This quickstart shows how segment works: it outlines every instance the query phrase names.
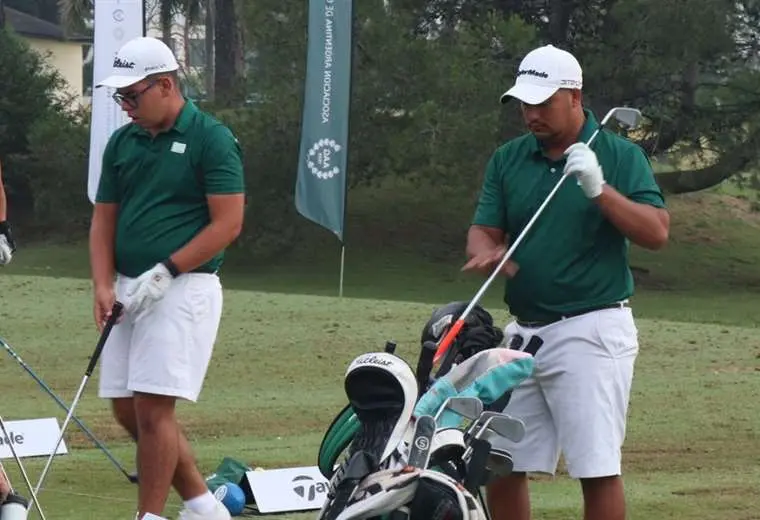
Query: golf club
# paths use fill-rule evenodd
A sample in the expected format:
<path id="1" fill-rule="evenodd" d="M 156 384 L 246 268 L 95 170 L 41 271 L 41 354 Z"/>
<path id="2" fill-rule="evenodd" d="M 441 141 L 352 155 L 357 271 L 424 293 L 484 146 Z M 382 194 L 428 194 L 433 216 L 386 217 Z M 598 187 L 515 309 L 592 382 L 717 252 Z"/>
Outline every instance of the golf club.
<path id="1" fill-rule="evenodd" d="M 560 179 L 522 231 L 511 245 L 489 277 L 481 287 L 457 320 L 453 324 L 439 344 L 433 363 L 437 363 L 446 352 L 464 325 L 465 320 L 474 307 L 478 304 L 490 285 L 500 272 L 505 264 L 512 256 L 515 250 L 522 241 L 566 179 L 569 175 L 565 172 Z M 590 146 L 600 132 L 613 117 L 623 126 L 634 128 L 638 125 L 641 119 L 641 112 L 637 109 L 629 107 L 614 107 L 605 116 L 586 144 Z"/>
<path id="2" fill-rule="evenodd" d="M 514 442 L 519 442 L 525 436 L 525 425 L 522 421 L 501 412 L 491 411 L 484 411 L 478 419 L 465 434 L 465 442 L 469 438 L 480 438 L 485 432 L 485 428 L 490 428 L 494 433 Z"/>
<path id="3" fill-rule="evenodd" d="M 421 348 L 415 373 L 418 386 L 418 398 L 422 396 L 428 389 L 430 380 L 430 375 L 432 370 L 433 360 L 437 347 L 434 341 L 425 341 Z"/>
<path id="4" fill-rule="evenodd" d="M 93 372 L 112 329 L 123 311 L 123 303 L 116 301 L 113 306 L 109 317 L 105 324 L 95 349 L 91 357 L 79 388 L 76 394 L 66 418 L 61 428 L 60 434 L 56 444 L 51 453 L 41 474 L 35 490 L 38 494 L 43 483 L 51 464 L 62 441 L 65 433 L 66 428 L 73 415 L 74 410 L 80 399 L 89 378 Z"/>
<path id="5" fill-rule="evenodd" d="M 32 501 L 32 504 L 36 505 L 39 512 L 39 515 L 42 520 L 46 520 L 42 509 L 38 501 L 37 494 L 33 488 L 25 469 L 15 449 L 13 442 L 8 442 L 7 444 L 18 467 L 30 493 Z M 9 439 L 9 437 L 5 422 L 0 415 L 0 430 L 2 430 L 2 434 L 5 439 Z M 4 469 L 3 472 L 4 473 L 8 482 L 10 483 L 10 479 L 8 479 Z M 11 489 L 13 490 L 12 484 Z"/>
<path id="6" fill-rule="evenodd" d="M 53 391 L 22 359 L 10 346 L 5 339 L 0 338 L 0 344 L 5 350 L 36 382 L 67 414 L 70 410 L 59 397 Z M 105 455 L 122 474 L 132 483 L 137 483 L 137 475 L 128 473 L 124 467 L 120 464 L 105 446 L 83 423 L 78 417 L 72 415 L 72 418 L 81 429 Z"/>
<path id="7" fill-rule="evenodd" d="M 439 409 L 434 418 L 437 424 L 441 416 L 447 409 L 468 420 L 474 421 L 480 416 L 483 411 L 483 403 L 477 397 L 449 397 Z"/>
<path id="8" fill-rule="evenodd" d="M 462 458 L 466 460 L 472 453 L 472 446 L 474 441 L 479 440 L 487 440 L 486 435 L 487 432 L 492 433 L 518 443 L 523 438 L 525 431 L 524 423 L 519 420 L 501 413 L 493 412 L 484 412 L 481 416 L 468 430 L 465 434 L 465 442 L 468 446 Z"/>

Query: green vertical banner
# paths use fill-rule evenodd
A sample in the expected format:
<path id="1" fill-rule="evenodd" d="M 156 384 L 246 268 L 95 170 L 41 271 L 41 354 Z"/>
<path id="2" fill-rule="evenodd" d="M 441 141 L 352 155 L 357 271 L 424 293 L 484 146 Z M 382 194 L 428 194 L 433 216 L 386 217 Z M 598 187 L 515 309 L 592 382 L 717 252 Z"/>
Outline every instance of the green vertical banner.
<path id="1" fill-rule="evenodd" d="M 296 208 L 300 214 L 335 233 L 342 243 L 344 232 L 344 215 L 347 178 L 347 154 L 348 150 L 352 41 L 352 0 L 309 0 L 309 13 L 307 63 L 301 136 L 295 197 Z"/>

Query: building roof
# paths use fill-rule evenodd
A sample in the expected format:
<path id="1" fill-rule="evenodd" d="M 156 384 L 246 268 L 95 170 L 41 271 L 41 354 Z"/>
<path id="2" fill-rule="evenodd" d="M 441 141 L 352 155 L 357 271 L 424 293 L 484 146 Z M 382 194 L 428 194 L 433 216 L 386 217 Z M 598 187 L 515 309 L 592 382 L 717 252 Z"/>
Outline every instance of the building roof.
<path id="1" fill-rule="evenodd" d="M 92 38 L 87 36 L 66 33 L 62 26 L 58 25 L 11 8 L 6 7 L 5 10 L 6 23 L 17 33 L 29 37 L 61 41 L 86 42 L 92 42 Z"/>

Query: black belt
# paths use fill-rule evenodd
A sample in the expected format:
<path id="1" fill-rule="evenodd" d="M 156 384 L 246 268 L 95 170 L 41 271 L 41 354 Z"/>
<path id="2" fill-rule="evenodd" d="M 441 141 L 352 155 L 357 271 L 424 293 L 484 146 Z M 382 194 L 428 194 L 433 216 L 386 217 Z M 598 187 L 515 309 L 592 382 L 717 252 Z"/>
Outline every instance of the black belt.
<path id="1" fill-rule="evenodd" d="M 189 272 L 191 272 L 191 273 L 212 274 L 216 274 L 218 271 L 218 269 L 211 268 L 206 266 L 201 266 Z"/>
<path id="2" fill-rule="evenodd" d="M 579 316 L 600 310 L 620 308 L 620 309 L 629 307 L 629 303 L 626 301 L 583 309 L 556 316 L 548 320 L 540 321 L 523 321 L 518 318 L 516 321 L 518 325 L 528 328 L 540 328 L 560 321 L 566 319 Z"/>

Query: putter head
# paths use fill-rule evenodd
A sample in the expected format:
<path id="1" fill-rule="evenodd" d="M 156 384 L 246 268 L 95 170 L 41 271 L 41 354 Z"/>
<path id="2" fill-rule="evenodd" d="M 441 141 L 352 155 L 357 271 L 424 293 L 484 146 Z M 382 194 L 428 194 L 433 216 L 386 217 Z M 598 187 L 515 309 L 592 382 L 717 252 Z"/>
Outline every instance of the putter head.
<path id="1" fill-rule="evenodd" d="M 608 112 L 601 124 L 603 126 L 608 122 L 610 118 L 614 118 L 619 124 L 629 129 L 632 129 L 638 127 L 641 121 L 642 117 L 640 110 L 630 107 L 615 107 Z"/>

